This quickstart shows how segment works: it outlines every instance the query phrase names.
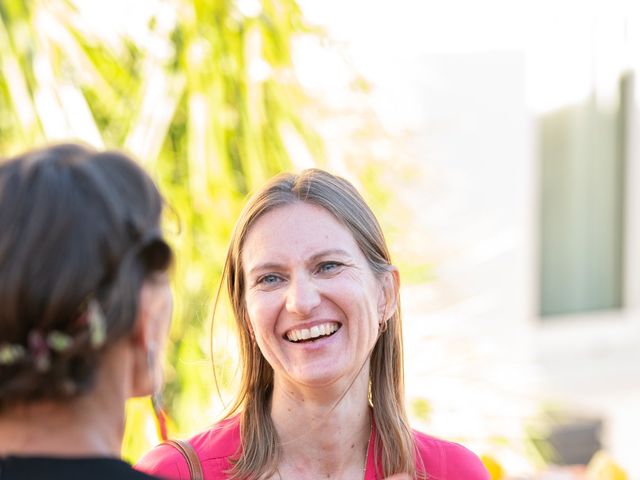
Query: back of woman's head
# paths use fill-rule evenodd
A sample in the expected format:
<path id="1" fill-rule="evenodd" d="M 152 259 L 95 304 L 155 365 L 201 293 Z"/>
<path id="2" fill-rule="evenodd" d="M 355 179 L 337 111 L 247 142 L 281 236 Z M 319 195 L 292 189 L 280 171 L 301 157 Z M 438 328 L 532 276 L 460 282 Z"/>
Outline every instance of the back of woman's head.
<path id="1" fill-rule="evenodd" d="M 139 292 L 144 280 L 157 272 L 166 270 L 171 262 L 171 252 L 158 232 L 163 201 L 150 178 L 129 158 L 118 152 L 97 152 L 78 145 L 58 145 L 24 154 L 0 164 L 0 307 L 0 410 L 12 405 L 42 400 L 61 400 L 90 390 L 102 351 L 131 332 L 134 324 Z"/>

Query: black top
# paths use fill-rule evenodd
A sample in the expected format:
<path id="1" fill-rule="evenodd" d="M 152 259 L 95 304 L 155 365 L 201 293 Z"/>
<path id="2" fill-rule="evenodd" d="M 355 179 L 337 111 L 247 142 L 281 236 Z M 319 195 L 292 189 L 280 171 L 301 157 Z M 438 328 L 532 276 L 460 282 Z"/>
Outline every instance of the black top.
<path id="1" fill-rule="evenodd" d="M 63 458 L 41 457 L 25 457 L 9 456 L 0 458 L 0 480 L 121 480 L 157 480 L 157 477 L 153 477 L 135 470 L 128 464 L 121 460 L 110 458 Z"/>

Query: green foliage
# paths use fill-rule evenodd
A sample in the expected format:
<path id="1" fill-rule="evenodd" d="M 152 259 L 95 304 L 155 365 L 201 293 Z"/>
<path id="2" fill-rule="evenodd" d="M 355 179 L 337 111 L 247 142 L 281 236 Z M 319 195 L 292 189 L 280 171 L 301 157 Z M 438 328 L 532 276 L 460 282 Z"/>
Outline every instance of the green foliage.
<path id="1" fill-rule="evenodd" d="M 7 1 L 0 2 L 0 149 L 4 156 L 49 140 L 78 139 L 97 146 L 123 147 L 138 157 L 159 184 L 169 206 L 165 229 L 178 255 L 174 270 L 175 313 L 167 355 L 166 405 L 176 423 L 170 434 L 184 434 L 206 425 L 214 418 L 206 416 L 217 404 L 209 357 L 209 326 L 211 302 L 218 282 L 230 232 L 246 195 L 275 173 L 291 167 L 286 135 L 297 135 L 313 157 L 322 157 L 321 142 L 299 114 L 308 101 L 292 72 L 292 42 L 297 35 L 309 33 L 295 0 L 263 0 L 255 13 L 243 13 L 235 2 L 226 0 L 178 0 L 158 3 L 139 30 L 145 35 L 114 34 L 107 28 L 98 31 L 85 23 L 82 9 L 71 0 Z M 131 402 L 124 453 L 131 461 L 156 441 L 148 403 Z M 233 380 L 234 344 L 216 344 L 216 370 L 220 388 L 227 389 Z M 216 337 L 227 338 L 228 320 L 223 308 L 215 323 Z"/>
<path id="2" fill-rule="evenodd" d="M 410 411 L 413 416 L 417 419 L 427 424 L 430 420 L 432 412 L 432 406 L 429 401 L 423 398 L 417 398 L 412 399 L 410 406 Z"/>
<path id="3" fill-rule="evenodd" d="M 176 252 L 174 271 L 174 317 L 166 354 L 166 384 L 163 397 L 170 416 L 169 435 L 182 436 L 209 425 L 224 409 L 213 378 L 223 393 L 232 389 L 238 367 L 237 348 L 232 337 L 228 306 L 222 301 L 212 326 L 211 310 L 233 224 L 247 195 L 275 173 L 296 166 L 296 152 L 324 164 L 323 143 L 313 126 L 336 115 L 312 102 L 299 85 L 292 64 L 293 43 L 300 35 L 320 35 L 305 24 L 296 0 L 258 0 L 247 10 L 247 1 L 217 0 L 145 0 L 145 15 L 130 32 L 123 28 L 126 2 L 87 2 L 79 0 L 3 0 L 0 4 L 0 150 L 3 156 L 53 140 L 80 140 L 98 147 L 123 148 L 141 161 L 160 186 L 168 205 L 164 229 Z M 397 192 L 416 178 L 410 168 L 392 172 L 383 165 L 391 160 L 385 152 L 397 150 L 392 143 L 381 155 L 356 147 L 343 159 L 375 211 L 379 213 L 391 244 L 397 244 L 400 267 L 411 266 L 410 278 L 425 277 L 424 263 L 403 243 L 410 208 L 397 207 Z M 149 401 L 129 402 L 123 454 L 132 461 L 158 441 Z M 385 134 L 370 111 L 360 112 L 354 130 L 344 132 L 349 141 L 367 143 Z M 114 17 L 91 22 L 86 9 L 88 5 Z M 370 87 L 359 76 L 351 87 L 363 95 Z M 413 405 L 418 415 L 429 415 L 427 403 Z M 215 351 L 214 372 L 208 355 Z"/>

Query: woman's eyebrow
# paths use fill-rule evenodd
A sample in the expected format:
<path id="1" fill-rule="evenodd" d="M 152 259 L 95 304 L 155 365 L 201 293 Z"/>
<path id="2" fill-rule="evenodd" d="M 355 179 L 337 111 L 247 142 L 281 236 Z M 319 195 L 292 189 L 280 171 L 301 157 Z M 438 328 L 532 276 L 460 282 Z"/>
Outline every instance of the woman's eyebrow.
<path id="1" fill-rule="evenodd" d="M 268 262 L 266 263 L 262 263 L 255 266 L 251 268 L 248 272 L 249 276 L 250 275 L 256 272 L 266 270 L 278 270 L 284 267 L 283 266 L 283 265 L 278 263 L 272 262 Z"/>
<path id="2" fill-rule="evenodd" d="M 315 261 L 321 258 L 332 255 L 338 255 L 343 256 L 350 257 L 350 253 L 346 251 L 341 249 L 328 249 L 317 253 L 311 256 L 309 260 L 311 261 Z"/>

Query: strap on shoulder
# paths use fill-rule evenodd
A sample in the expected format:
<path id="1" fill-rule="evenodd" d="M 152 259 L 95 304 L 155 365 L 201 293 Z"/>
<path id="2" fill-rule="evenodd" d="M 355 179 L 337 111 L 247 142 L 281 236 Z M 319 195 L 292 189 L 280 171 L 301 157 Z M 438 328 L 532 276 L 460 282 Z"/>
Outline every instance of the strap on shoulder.
<path id="1" fill-rule="evenodd" d="M 204 480 L 204 477 L 201 463 L 193 447 L 188 441 L 178 440 L 167 440 L 165 443 L 174 447 L 183 455 L 188 465 L 191 480 Z"/>

